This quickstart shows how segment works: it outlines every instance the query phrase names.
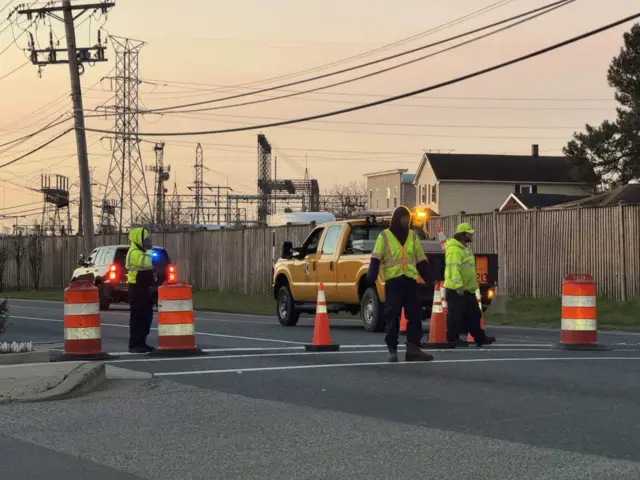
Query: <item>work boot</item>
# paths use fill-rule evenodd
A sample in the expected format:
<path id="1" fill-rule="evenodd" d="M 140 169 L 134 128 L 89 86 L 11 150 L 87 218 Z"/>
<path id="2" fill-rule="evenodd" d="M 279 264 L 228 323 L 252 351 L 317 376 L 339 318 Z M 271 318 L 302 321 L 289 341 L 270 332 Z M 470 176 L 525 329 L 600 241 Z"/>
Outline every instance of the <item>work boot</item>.
<path id="1" fill-rule="evenodd" d="M 496 340 L 496 338 L 491 336 L 486 336 L 486 334 L 482 340 L 476 341 L 476 347 L 480 347 L 493 344 Z"/>
<path id="2" fill-rule="evenodd" d="M 148 353 L 154 352 L 155 350 L 155 348 L 148 345 L 149 344 L 144 344 L 146 345 L 142 348 L 145 348 Z"/>
<path id="3" fill-rule="evenodd" d="M 149 353 L 149 351 L 146 346 L 143 346 L 139 347 L 129 347 L 128 352 L 134 354 L 144 354 Z"/>
<path id="4" fill-rule="evenodd" d="M 433 360 L 433 356 L 427 353 L 422 351 L 419 345 L 407 344 L 407 349 L 405 353 L 405 361 L 410 362 L 414 361 L 423 362 L 429 361 Z"/>
<path id="5" fill-rule="evenodd" d="M 388 358 L 388 362 L 391 363 L 395 363 L 399 361 L 398 358 L 397 351 L 393 350 L 389 350 Z"/>
<path id="6" fill-rule="evenodd" d="M 453 344 L 454 348 L 461 347 L 468 347 L 470 343 L 460 338 L 456 338 L 453 342 L 450 342 Z"/>

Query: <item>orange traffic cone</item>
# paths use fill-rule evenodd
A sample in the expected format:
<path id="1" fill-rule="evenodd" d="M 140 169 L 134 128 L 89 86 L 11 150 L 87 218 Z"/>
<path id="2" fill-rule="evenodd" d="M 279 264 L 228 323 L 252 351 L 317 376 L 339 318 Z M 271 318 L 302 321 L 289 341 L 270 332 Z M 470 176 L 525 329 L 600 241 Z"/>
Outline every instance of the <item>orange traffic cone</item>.
<path id="1" fill-rule="evenodd" d="M 482 304 L 482 300 L 481 293 L 479 289 L 477 289 L 476 292 L 476 297 L 478 305 L 479 310 L 480 308 L 481 316 L 480 326 L 484 331 L 485 327 L 485 322 L 482 313 L 483 313 Z M 475 341 L 473 337 L 470 333 L 468 333 L 467 342 L 471 343 L 475 343 Z"/>
<path id="2" fill-rule="evenodd" d="M 400 324 L 400 328 L 399 332 L 402 336 L 402 334 L 406 334 L 407 326 L 408 323 L 406 318 L 405 316 L 404 309 L 402 309 L 401 316 Z"/>
<path id="3" fill-rule="evenodd" d="M 453 344 L 447 341 L 446 317 L 443 311 L 442 302 L 441 283 L 436 283 L 434 290 L 432 312 L 429 333 L 429 342 L 423 345 L 424 348 L 453 348 Z"/>
<path id="4" fill-rule="evenodd" d="M 306 351 L 338 351 L 340 346 L 339 344 L 333 344 L 331 337 L 325 296 L 323 283 L 318 284 L 318 292 L 316 314 L 312 344 L 305 345 Z"/>

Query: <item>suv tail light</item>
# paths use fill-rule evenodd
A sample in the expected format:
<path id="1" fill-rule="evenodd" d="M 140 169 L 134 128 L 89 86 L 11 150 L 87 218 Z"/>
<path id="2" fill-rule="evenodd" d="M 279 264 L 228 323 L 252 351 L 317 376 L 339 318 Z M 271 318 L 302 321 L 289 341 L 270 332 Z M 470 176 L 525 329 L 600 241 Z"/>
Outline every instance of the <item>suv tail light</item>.
<path id="1" fill-rule="evenodd" d="M 115 264 L 111 264 L 109 268 L 109 272 L 108 276 L 109 280 L 113 281 L 117 280 L 117 265 Z"/>
<path id="2" fill-rule="evenodd" d="M 170 283 L 175 283 L 177 280 L 177 274 L 176 269 L 174 265 L 169 265 L 167 268 L 167 281 Z"/>

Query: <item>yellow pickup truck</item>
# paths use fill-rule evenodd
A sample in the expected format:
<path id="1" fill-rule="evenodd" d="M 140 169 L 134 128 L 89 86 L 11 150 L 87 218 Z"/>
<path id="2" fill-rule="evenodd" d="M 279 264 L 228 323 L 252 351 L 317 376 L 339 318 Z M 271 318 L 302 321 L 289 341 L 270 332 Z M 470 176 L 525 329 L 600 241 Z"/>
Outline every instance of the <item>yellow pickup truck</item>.
<path id="1" fill-rule="evenodd" d="M 360 218 L 325 223 L 314 228 L 300 248 L 293 248 L 292 242 L 284 242 L 280 257 L 275 263 L 273 275 L 273 294 L 277 304 L 277 316 L 282 326 L 296 326 L 301 313 L 315 314 L 318 282 L 324 284 L 328 312 L 335 313 L 342 311 L 361 316 L 366 331 L 382 331 L 386 327 L 382 310 L 384 303 L 384 283 L 380 275 L 375 288 L 367 286 L 365 279 L 374 245 L 379 234 L 390 225 L 391 216 L 381 216 L 365 215 Z M 444 279 L 444 258 L 439 241 L 430 239 L 426 227 L 426 215 L 412 215 L 413 221 L 412 229 L 418 235 L 429 262 L 431 277 L 428 284 L 420 280 L 419 290 L 425 319 L 430 317 L 435 282 Z M 484 309 L 490 304 L 497 281 L 497 255 L 476 255 L 477 273 L 483 298 Z"/>

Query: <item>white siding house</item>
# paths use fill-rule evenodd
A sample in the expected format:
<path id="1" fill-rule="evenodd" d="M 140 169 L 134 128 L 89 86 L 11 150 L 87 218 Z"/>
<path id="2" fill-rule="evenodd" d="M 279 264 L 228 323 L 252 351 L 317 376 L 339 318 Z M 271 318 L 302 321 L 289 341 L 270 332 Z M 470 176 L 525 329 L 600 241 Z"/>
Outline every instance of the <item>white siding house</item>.
<path id="1" fill-rule="evenodd" d="M 512 194 L 546 194 L 565 195 L 579 197 L 593 193 L 593 185 L 580 176 L 579 169 L 565 157 L 538 156 L 535 145 L 531 156 L 424 153 L 414 180 L 416 186 L 417 204 L 431 209 L 442 216 L 460 213 L 483 213 L 499 209 Z"/>

